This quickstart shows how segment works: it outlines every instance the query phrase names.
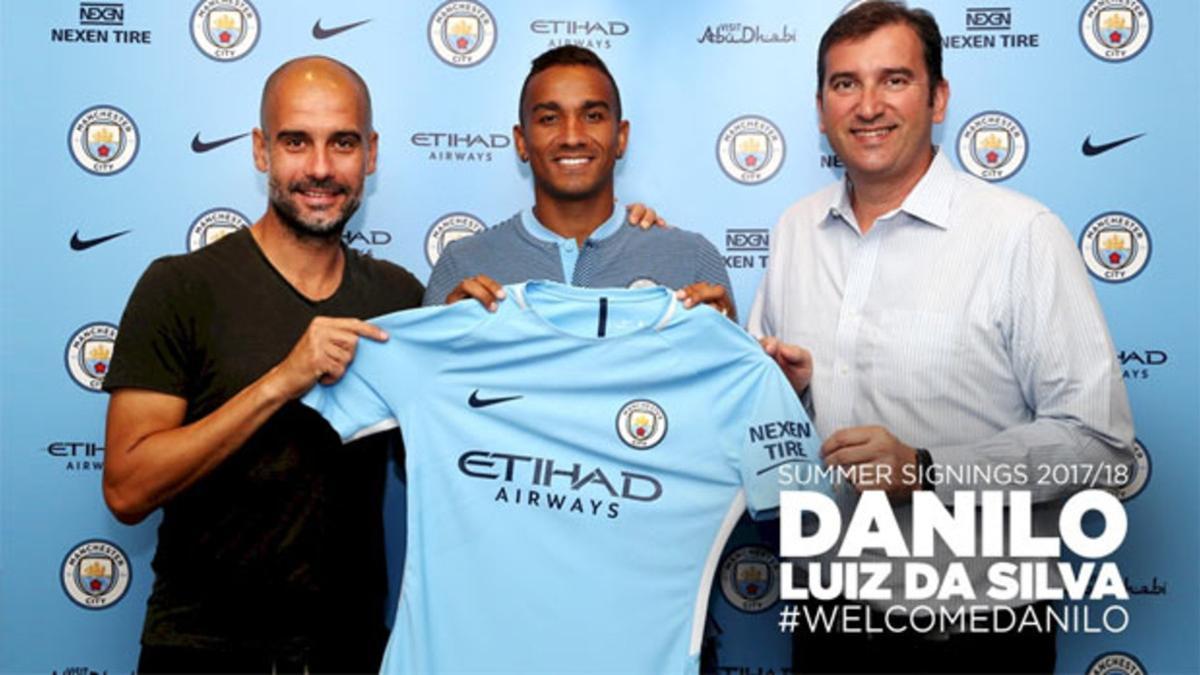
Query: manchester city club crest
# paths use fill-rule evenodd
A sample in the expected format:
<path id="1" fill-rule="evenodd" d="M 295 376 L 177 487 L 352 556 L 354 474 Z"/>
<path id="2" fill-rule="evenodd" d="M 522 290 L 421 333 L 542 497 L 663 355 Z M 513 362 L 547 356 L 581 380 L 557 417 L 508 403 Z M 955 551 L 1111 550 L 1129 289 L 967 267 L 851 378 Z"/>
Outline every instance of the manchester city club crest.
<path id="1" fill-rule="evenodd" d="M 767 548 L 757 545 L 742 547 L 734 551 L 725 559 L 720 568 L 720 579 L 722 594 L 732 606 L 744 612 L 757 613 L 768 609 L 778 601 L 780 592 L 778 559 Z"/>
<path id="2" fill-rule="evenodd" d="M 196 47 L 208 57 L 218 61 L 233 61 L 246 55 L 255 45 L 259 37 L 260 23 L 257 9 L 247 0 L 202 0 L 194 9 L 191 16 L 191 36 Z"/>
<path id="3" fill-rule="evenodd" d="M 487 229 L 484 223 L 472 214 L 459 212 L 444 215 L 434 222 L 427 234 L 425 250 L 427 260 L 431 268 L 435 266 L 442 253 L 449 244 L 460 239 L 480 233 Z"/>
<path id="4" fill-rule="evenodd" d="M 958 137 L 957 152 L 960 165 L 975 176 L 994 182 L 1005 180 L 1015 174 L 1024 163 L 1028 148 L 1028 140 L 1023 128 L 1015 118 L 1003 112 L 989 111 L 973 116 L 962 128 Z"/>
<path id="5" fill-rule="evenodd" d="M 61 570 L 61 579 L 64 592 L 76 604 L 87 609 L 105 609 L 119 602 L 128 590 L 131 578 L 131 572 L 127 557 L 119 547 L 105 540 L 94 539 L 83 542 L 76 546 L 65 556 Z"/>
<path id="6" fill-rule="evenodd" d="M 199 215 L 189 226 L 186 245 L 188 252 L 195 251 L 243 228 L 250 227 L 250 221 L 238 211 L 227 208 L 215 208 L 206 211 Z"/>
<path id="7" fill-rule="evenodd" d="M 666 435 L 668 424 L 665 412 L 657 403 L 643 398 L 626 403 L 619 411 L 616 420 L 617 434 L 626 445 L 639 450 L 647 450 L 659 444 Z"/>
<path id="8" fill-rule="evenodd" d="M 1147 449 L 1139 440 L 1135 439 L 1134 448 L 1134 460 L 1129 464 L 1126 480 L 1119 486 L 1110 491 L 1122 501 L 1128 501 L 1141 494 L 1150 479 L 1152 468 L 1150 457 Z"/>
<path id="9" fill-rule="evenodd" d="M 117 335 L 117 327 L 107 322 L 95 322 L 83 326 L 74 333 L 68 342 L 65 354 L 65 363 L 68 373 L 74 382 L 88 391 L 99 392 L 109 368 Z"/>
<path id="10" fill-rule="evenodd" d="M 727 124 L 718 136 L 717 149 L 718 162 L 725 174 L 737 182 L 750 185 L 764 182 L 774 176 L 782 165 L 785 152 L 784 139 L 778 128 L 769 120 L 761 116 L 747 115 L 738 118 Z"/>
<path id="11" fill-rule="evenodd" d="M 1129 213 L 1109 212 L 1093 218 L 1084 229 L 1079 242 L 1081 253 L 1088 270 L 1094 277 L 1110 283 L 1121 283 L 1131 280 L 1141 272 L 1149 261 L 1151 250 L 1151 239 L 1144 225 Z"/>
<path id="12" fill-rule="evenodd" d="M 476 65 L 488 57 L 495 45 L 497 33 L 494 17 L 486 7 L 478 2 L 453 0 L 438 7 L 431 16 L 428 28 L 429 41 L 434 52 L 443 62 L 456 67 L 468 67 Z"/>
<path id="13" fill-rule="evenodd" d="M 1085 675 L 1147 675 L 1146 669 L 1136 657 L 1126 652 L 1107 652 L 1096 658 L 1088 667 Z"/>
<path id="14" fill-rule="evenodd" d="M 1085 47 L 1096 57 L 1106 61 L 1115 62 L 1125 61 L 1136 56 L 1146 47 L 1152 33 L 1152 18 L 1147 4 L 1139 0 L 1091 0 L 1085 6 L 1080 18 L 1080 35 Z"/>
<path id="15" fill-rule="evenodd" d="M 138 133 L 136 125 L 128 114 L 114 106 L 100 105 L 85 110 L 72 122 L 68 138 L 69 148 L 76 163 L 84 170 L 95 175 L 112 175 L 120 172 L 135 159 L 138 149 Z"/>

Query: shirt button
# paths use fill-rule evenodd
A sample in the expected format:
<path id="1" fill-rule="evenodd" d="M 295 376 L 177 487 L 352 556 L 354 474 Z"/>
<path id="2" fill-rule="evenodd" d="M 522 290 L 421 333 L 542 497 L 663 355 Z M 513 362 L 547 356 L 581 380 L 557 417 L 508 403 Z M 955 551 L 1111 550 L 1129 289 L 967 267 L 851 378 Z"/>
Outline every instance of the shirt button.
<path id="1" fill-rule="evenodd" d="M 849 369 L 846 367 L 841 367 L 840 372 L 843 376 L 848 375 Z"/>
<path id="2" fill-rule="evenodd" d="M 564 246 L 565 250 L 569 252 L 574 252 L 576 247 L 575 242 L 567 242 Z"/>

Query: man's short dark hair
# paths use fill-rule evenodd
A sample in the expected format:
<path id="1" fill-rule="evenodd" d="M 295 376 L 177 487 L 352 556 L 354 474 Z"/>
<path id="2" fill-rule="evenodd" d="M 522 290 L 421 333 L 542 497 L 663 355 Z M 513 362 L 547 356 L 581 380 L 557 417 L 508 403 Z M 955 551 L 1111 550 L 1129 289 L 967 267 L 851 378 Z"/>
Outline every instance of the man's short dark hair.
<path id="1" fill-rule="evenodd" d="M 840 15 L 824 33 L 819 44 L 817 66 L 817 94 L 821 97 L 825 76 L 825 58 L 829 49 L 834 45 L 842 42 L 863 39 L 883 27 L 895 24 L 904 24 L 912 28 L 922 44 L 924 60 L 929 79 L 929 97 L 932 105 L 936 88 L 943 80 L 942 63 L 942 42 L 940 30 L 932 14 L 923 9 L 910 9 L 903 4 L 892 0 L 869 0 Z"/>
<path id="2" fill-rule="evenodd" d="M 564 45 L 544 52 L 533 60 L 531 68 L 522 86 L 518 106 L 518 118 L 523 125 L 524 104 L 525 96 L 531 79 L 539 73 L 555 66 L 581 66 L 593 68 L 604 74 L 611 84 L 614 94 L 615 111 L 616 119 L 620 122 L 622 113 L 620 94 L 618 86 L 603 60 L 596 54 L 587 48 L 571 45 Z"/>

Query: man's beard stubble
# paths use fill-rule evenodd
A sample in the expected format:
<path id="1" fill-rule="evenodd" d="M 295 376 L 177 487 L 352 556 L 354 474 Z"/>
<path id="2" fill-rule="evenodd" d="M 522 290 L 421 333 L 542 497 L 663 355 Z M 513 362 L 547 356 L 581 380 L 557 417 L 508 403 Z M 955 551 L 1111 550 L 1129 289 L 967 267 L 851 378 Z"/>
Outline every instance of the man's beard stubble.
<path id="1" fill-rule="evenodd" d="M 269 181 L 269 201 L 280 220 L 291 232 L 301 239 L 326 241 L 340 239 L 346 225 L 361 205 L 361 198 L 352 197 L 346 201 L 337 217 L 327 222 L 306 221 L 300 215 L 299 210 L 289 197 L 292 193 L 310 189 L 324 189 L 335 188 L 339 193 L 350 194 L 349 187 L 329 179 L 313 181 L 302 181 L 289 183 L 285 191 L 276 181 Z"/>

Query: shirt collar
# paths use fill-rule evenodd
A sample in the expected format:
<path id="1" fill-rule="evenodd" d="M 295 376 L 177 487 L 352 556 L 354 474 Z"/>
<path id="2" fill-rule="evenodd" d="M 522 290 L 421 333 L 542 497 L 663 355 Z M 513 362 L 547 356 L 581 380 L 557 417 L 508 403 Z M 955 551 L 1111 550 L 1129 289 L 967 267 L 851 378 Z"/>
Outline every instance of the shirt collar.
<path id="1" fill-rule="evenodd" d="M 556 244 L 561 243 L 573 238 L 563 237 L 544 226 L 536 217 L 532 206 L 521 210 L 521 223 L 529 234 L 538 240 Z M 625 209 L 619 202 L 615 202 L 612 215 L 587 238 L 592 241 L 600 241 L 608 238 L 618 231 L 625 222 Z"/>
<path id="2" fill-rule="evenodd" d="M 944 230 L 950 228 L 949 216 L 952 195 L 957 173 L 940 147 L 935 149 L 934 157 L 927 171 L 898 208 L 917 219 Z M 826 222 L 830 222 L 839 217 L 850 223 L 855 223 L 850 196 L 850 184 L 849 177 L 844 175 L 840 184 L 840 189 L 836 189 L 831 196 Z"/>

